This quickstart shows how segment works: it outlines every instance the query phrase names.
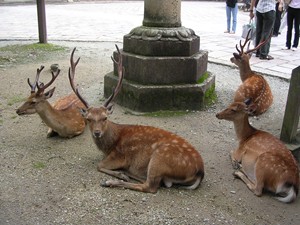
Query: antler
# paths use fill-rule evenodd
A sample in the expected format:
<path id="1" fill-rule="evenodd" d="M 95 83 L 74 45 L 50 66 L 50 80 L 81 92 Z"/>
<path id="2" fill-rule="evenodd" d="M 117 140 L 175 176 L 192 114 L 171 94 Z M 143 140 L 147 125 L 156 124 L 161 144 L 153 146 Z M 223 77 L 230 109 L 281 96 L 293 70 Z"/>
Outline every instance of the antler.
<path id="1" fill-rule="evenodd" d="M 39 69 L 38 67 L 37 70 L 35 81 L 32 83 L 31 84 L 29 77 L 27 80 L 28 83 L 31 88 L 31 93 L 35 93 L 36 86 L 38 85 L 39 77 L 41 72 L 44 68 L 45 67 L 41 65 Z"/>
<path id="2" fill-rule="evenodd" d="M 87 108 L 89 108 L 89 104 L 87 102 L 80 94 L 77 87 L 75 87 L 74 80 L 75 74 L 75 70 L 78 63 L 79 63 L 80 57 L 74 63 L 74 53 L 76 49 L 77 48 L 74 48 L 71 54 L 70 61 L 70 65 L 68 74 L 69 78 L 70 84 L 74 92 L 81 101 L 85 106 Z"/>
<path id="3" fill-rule="evenodd" d="M 241 39 L 239 43 L 240 45 L 241 50 L 238 49 L 238 45 L 236 45 L 236 48 L 239 53 L 239 55 L 242 55 L 244 52 L 244 48 L 248 42 L 248 45 L 247 50 L 249 49 L 251 38 L 249 37 L 251 30 L 250 28 L 249 30 L 246 37 L 245 41 L 243 45 L 242 44 Z"/>
<path id="4" fill-rule="evenodd" d="M 38 88 L 38 93 L 43 93 L 45 89 L 49 87 L 55 80 L 58 76 L 60 72 L 60 69 L 58 69 L 55 74 L 53 71 L 51 72 L 52 76 L 51 80 L 46 84 L 44 85 L 43 83 L 39 84 L 37 83 L 39 82 L 36 82 L 37 90 Z"/>
<path id="5" fill-rule="evenodd" d="M 241 39 L 240 42 L 240 46 L 241 50 L 239 50 L 237 45 L 236 44 L 236 48 L 239 53 L 239 55 L 242 55 L 243 53 L 248 54 L 255 51 L 265 44 L 271 39 L 273 31 L 273 28 L 272 31 L 270 33 L 269 37 L 265 40 L 259 43 L 255 48 L 251 49 L 249 49 L 251 38 L 249 37 L 251 30 L 252 29 L 250 29 L 247 34 L 245 41 L 243 45 L 241 43 Z M 248 45 L 247 50 L 248 51 L 244 52 L 244 47 L 245 47 L 248 42 Z"/>
<path id="6" fill-rule="evenodd" d="M 122 83 L 124 75 L 124 69 L 122 61 L 122 56 L 119 49 L 117 45 L 115 45 L 117 49 L 118 55 L 118 61 L 117 61 L 112 57 L 110 58 L 114 61 L 113 62 L 117 64 L 118 68 L 118 75 L 119 79 L 117 85 L 112 92 L 111 96 L 105 101 L 103 105 L 104 107 L 108 107 L 109 103 L 116 97 L 121 88 Z"/>

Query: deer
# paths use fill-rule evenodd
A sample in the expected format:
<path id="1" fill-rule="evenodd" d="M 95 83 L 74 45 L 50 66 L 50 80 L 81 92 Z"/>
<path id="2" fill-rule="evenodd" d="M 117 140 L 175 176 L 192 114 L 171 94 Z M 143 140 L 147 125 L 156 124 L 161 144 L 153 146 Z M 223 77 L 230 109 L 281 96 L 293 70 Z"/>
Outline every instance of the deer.
<path id="1" fill-rule="evenodd" d="M 30 82 L 29 77 L 27 80 L 31 90 L 31 92 L 29 96 L 26 100 L 16 111 L 19 116 L 26 115 L 37 113 L 45 124 L 49 127 L 47 133 L 47 137 L 51 137 L 59 135 L 61 137 L 67 138 L 71 138 L 81 134 L 85 130 L 86 124 L 85 120 L 81 114 L 80 109 L 85 107 L 82 103 L 74 93 L 68 95 L 60 98 L 52 105 L 47 101 L 52 97 L 55 90 L 55 87 L 54 87 L 48 91 L 46 91 L 56 79 L 60 72 L 60 68 L 56 72 L 51 71 L 52 77 L 48 83 L 44 84 L 39 81 L 40 75 L 45 66 L 40 66 L 37 70 L 36 77 L 34 82 Z"/>
<path id="2" fill-rule="evenodd" d="M 278 138 L 267 132 L 262 130 L 258 130 L 249 124 L 249 117 L 256 109 L 256 104 L 249 99 L 244 102 L 234 102 L 222 111 L 216 114 L 216 117 L 221 120 L 225 120 L 233 122 L 237 138 L 238 138 L 239 142 L 238 148 L 231 152 L 231 159 L 233 167 L 235 170 L 233 175 L 241 179 L 256 196 L 261 196 L 264 190 L 274 193 L 277 199 L 278 200 L 285 203 L 293 202 L 297 197 L 299 188 L 299 168 L 297 162 L 292 154 L 282 142 Z"/>
<path id="3" fill-rule="evenodd" d="M 233 53 L 233 57 L 229 60 L 233 63 L 238 66 L 240 72 L 240 76 L 242 83 L 235 92 L 234 99 L 235 102 L 242 102 L 247 99 L 251 99 L 257 106 L 257 110 L 251 115 L 256 116 L 261 115 L 269 109 L 273 102 L 273 97 L 271 89 L 268 83 L 263 76 L 258 74 L 251 70 L 250 64 L 250 60 L 252 53 L 268 42 L 271 37 L 272 31 L 268 38 L 260 43 L 253 49 L 249 49 L 250 44 L 251 40 L 249 36 L 251 29 L 249 31 L 243 44 L 242 45 L 241 39 L 239 43 L 240 47 L 240 50 L 236 44 L 236 49 L 239 53 Z M 244 49 L 247 44 L 248 46 L 246 52 Z"/>
<path id="4" fill-rule="evenodd" d="M 113 111 L 113 102 L 120 90 L 124 76 L 124 68 L 122 62 L 122 54 L 116 44 L 117 52 L 116 59 L 111 57 L 113 61 L 117 66 L 118 82 L 110 95 L 100 107 L 92 107 L 88 103 L 80 94 L 74 80 L 75 74 L 75 70 L 80 58 L 74 61 L 74 53 L 76 48 L 73 49 L 70 59 L 69 78 L 70 84 L 74 92 L 85 106 L 86 109 L 82 109 L 82 114 L 88 123 L 92 138 L 97 147 L 104 155 L 103 159 L 99 161 L 97 168 L 99 172 L 118 178 L 118 180 L 108 180 L 101 182 L 101 187 L 118 187 L 146 193 L 156 193 L 163 183 L 168 189 L 174 184 L 181 186 L 187 189 L 196 189 L 200 184 L 204 176 L 204 164 L 200 153 L 188 142 L 183 138 L 175 134 L 160 128 L 144 125 L 118 124 L 109 120 L 108 117 Z M 130 181 L 131 178 L 136 181 Z"/>

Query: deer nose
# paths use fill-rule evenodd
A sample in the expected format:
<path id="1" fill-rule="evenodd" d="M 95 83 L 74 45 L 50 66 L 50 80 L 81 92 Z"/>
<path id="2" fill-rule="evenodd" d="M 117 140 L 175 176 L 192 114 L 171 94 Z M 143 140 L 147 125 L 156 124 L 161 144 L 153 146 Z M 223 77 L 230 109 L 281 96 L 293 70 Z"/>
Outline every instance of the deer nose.
<path id="1" fill-rule="evenodd" d="M 101 131 L 97 131 L 99 130 L 95 131 L 94 130 L 93 134 L 95 138 L 97 138 L 101 137 Z"/>

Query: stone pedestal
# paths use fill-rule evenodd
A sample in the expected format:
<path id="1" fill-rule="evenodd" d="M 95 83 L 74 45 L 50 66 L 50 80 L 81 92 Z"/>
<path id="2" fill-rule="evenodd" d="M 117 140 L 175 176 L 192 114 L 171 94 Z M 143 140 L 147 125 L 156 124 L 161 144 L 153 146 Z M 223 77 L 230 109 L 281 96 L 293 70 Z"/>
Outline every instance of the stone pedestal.
<path id="1" fill-rule="evenodd" d="M 123 43 L 123 48 L 121 52 L 125 74 L 122 88 L 115 101 L 119 104 L 135 111 L 148 112 L 162 110 L 185 110 L 190 109 L 197 110 L 204 107 L 214 91 L 215 77 L 207 72 L 208 53 L 204 51 L 199 51 L 200 47 L 200 38 L 196 35 L 192 29 L 181 27 L 180 14 L 181 0 L 145 0 L 145 7 L 143 25 L 132 29 L 130 33 L 124 36 Z M 106 75 L 104 81 L 104 94 L 107 98 L 111 93 L 113 88 L 117 83 L 117 69 L 114 65 L 114 71 Z M 115 59 L 118 55 L 114 53 Z M 202 79 L 204 75 L 206 79 Z"/>

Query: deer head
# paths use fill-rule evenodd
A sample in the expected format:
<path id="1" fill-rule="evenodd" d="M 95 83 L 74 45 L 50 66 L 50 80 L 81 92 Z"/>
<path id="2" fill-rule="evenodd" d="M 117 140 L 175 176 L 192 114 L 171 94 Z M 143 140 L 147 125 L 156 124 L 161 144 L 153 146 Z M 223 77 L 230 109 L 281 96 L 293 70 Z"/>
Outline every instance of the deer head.
<path id="1" fill-rule="evenodd" d="M 18 108 L 16 112 L 18 115 L 31 114 L 36 113 L 36 107 L 39 103 L 48 99 L 52 97 L 53 93 L 54 93 L 55 87 L 46 92 L 45 91 L 55 80 L 58 76 L 60 72 L 59 68 L 55 73 L 51 71 L 52 77 L 52 79 L 46 84 L 44 84 L 40 82 L 39 81 L 40 74 L 44 68 L 44 66 L 39 67 L 41 68 L 37 68 L 37 71 L 35 80 L 32 84 L 29 79 L 28 77 L 27 81 L 31 89 L 31 93 L 24 104 Z"/>
<path id="2" fill-rule="evenodd" d="M 253 103 L 251 99 L 247 99 L 243 102 L 234 102 L 221 112 L 216 114 L 216 116 L 218 119 L 222 119 L 230 121 L 240 120 L 240 118 L 245 116 L 245 114 L 252 115 L 255 111 L 257 107 L 255 103 Z"/>
<path id="3" fill-rule="evenodd" d="M 102 106 L 98 107 L 90 107 L 86 100 L 82 97 L 77 88 L 74 82 L 75 72 L 76 67 L 80 59 L 79 57 L 74 63 L 74 53 L 76 49 L 75 47 L 71 54 L 70 60 L 69 77 L 70 84 L 74 92 L 86 107 L 86 109 L 81 109 L 81 112 L 84 118 L 88 121 L 89 127 L 91 131 L 94 138 L 101 138 L 104 134 L 107 129 L 109 121 L 107 116 L 113 112 L 113 106 L 112 102 L 120 91 L 124 74 L 124 69 L 122 65 L 122 56 L 119 49 L 117 45 L 116 46 L 118 54 L 118 61 L 111 57 L 114 63 L 118 64 L 118 73 L 119 79 L 117 85 L 113 90 L 111 96 L 104 102 Z"/>

